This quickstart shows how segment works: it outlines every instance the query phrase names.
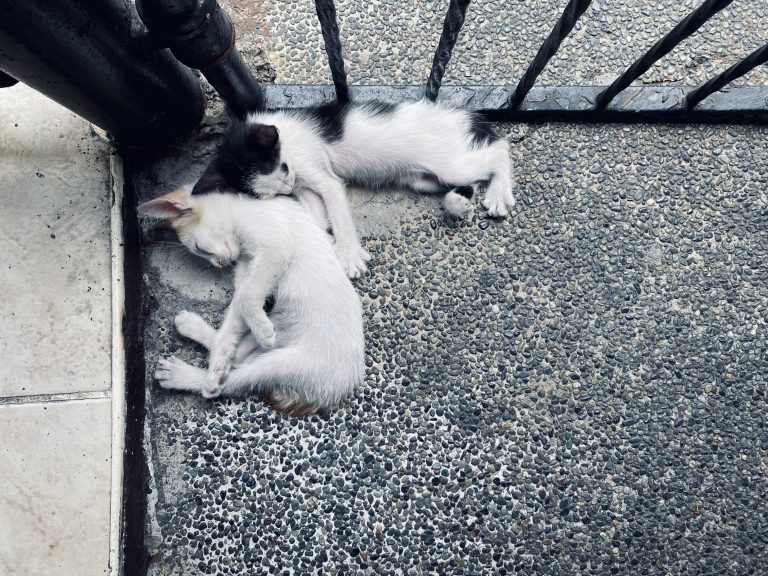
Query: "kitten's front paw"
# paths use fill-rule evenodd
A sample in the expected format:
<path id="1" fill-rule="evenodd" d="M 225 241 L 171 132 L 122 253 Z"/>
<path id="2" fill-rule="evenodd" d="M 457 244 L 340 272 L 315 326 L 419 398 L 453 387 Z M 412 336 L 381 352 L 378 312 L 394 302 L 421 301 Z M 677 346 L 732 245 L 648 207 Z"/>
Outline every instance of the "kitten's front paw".
<path id="1" fill-rule="evenodd" d="M 357 278 L 364 274 L 367 268 L 366 264 L 371 258 L 367 251 L 358 245 L 341 244 L 337 242 L 335 246 L 336 255 L 348 277 L 353 278 Z"/>
<path id="2" fill-rule="evenodd" d="M 511 209 L 512 210 L 516 203 L 514 197 L 510 191 L 508 194 L 495 193 L 487 192 L 482 202 L 482 203 L 487 210 L 489 215 L 493 217 L 506 217 Z"/>
<path id="3" fill-rule="evenodd" d="M 205 377 L 205 381 L 201 389 L 202 396 L 206 398 L 213 398 L 218 397 L 221 393 L 221 387 L 228 378 L 231 364 L 227 359 L 212 359 Z"/>

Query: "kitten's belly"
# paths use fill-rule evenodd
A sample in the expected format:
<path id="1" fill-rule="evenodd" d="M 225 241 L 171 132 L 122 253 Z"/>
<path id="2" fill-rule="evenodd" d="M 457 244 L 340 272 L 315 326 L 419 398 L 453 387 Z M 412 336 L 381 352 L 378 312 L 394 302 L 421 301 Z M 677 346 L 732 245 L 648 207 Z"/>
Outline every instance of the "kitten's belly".
<path id="1" fill-rule="evenodd" d="M 416 177 L 423 173 L 424 169 L 405 159 L 381 150 L 367 150 L 365 155 L 348 154 L 338 155 L 331 160 L 335 173 L 348 183 L 372 187 L 377 187 L 402 184 L 403 182 Z"/>

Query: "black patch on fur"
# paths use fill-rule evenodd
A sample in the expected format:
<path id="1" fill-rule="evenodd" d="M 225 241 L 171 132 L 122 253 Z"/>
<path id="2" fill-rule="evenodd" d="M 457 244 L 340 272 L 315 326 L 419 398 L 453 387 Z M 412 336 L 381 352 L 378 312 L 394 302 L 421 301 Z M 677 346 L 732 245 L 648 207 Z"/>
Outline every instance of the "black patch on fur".
<path id="1" fill-rule="evenodd" d="M 342 139 L 344 131 L 343 130 L 344 119 L 350 104 L 341 104 L 334 102 L 332 103 L 311 107 L 300 111 L 301 115 L 310 120 L 314 120 L 320 136 L 328 143 L 336 142 Z"/>
<path id="2" fill-rule="evenodd" d="M 495 131 L 492 124 L 486 120 L 478 113 L 470 113 L 470 132 L 472 136 L 472 144 L 476 146 L 486 146 L 493 143 L 499 139 L 498 135 Z"/>
<path id="3" fill-rule="evenodd" d="M 455 188 L 454 191 L 461 196 L 470 199 L 472 198 L 474 191 L 473 186 L 461 186 Z"/>
<path id="4" fill-rule="evenodd" d="M 246 194 L 257 195 L 248 186 L 248 181 L 253 174 L 269 174 L 278 169 L 280 154 L 280 144 L 274 135 L 274 127 L 238 121 L 226 133 L 215 156 L 193 189 L 193 194 L 201 194 L 220 188 L 230 188 Z"/>
<path id="5" fill-rule="evenodd" d="M 312 107 L 296 111 L 304 118 L 314 121 L 320 135 L 326 143 L 337 142 L 343 138 L 345 118 L 351 109 L 358 109 L 366 111 L 371 116 L 391 115 L 398 105 L 379 101 L 367 101 L 358 103 L 354 102 L 340 104 L 335 102 Z"/>
<path id="6" fill-rule="evenodd" d="M 395 104 L 375 100 L 373 101 L 367 101 L 359 104 L 358 107 L 367 111 L 372 116 L 387 116 L 392 114 L 398 106 Z"/>

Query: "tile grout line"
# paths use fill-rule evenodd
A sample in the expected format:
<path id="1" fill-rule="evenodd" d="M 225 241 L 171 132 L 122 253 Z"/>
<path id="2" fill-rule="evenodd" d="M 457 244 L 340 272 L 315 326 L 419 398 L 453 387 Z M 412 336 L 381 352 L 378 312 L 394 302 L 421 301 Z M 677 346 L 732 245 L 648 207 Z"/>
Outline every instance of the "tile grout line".
<path id="1" fill-rule="evenodd" d="M 121 543 L 122 531 L 122 508 L 125 429 L 126 400 L 125 395 L 125 351 L 123 335 L 123 320 L 125 312 L 124 283 L 124 268 L 122 212 L 123 192 L 123 166 L 121 158 L 114 151 L 109 160 L 111 199 L 111 276 L 112 366 L 111 373 L 112 385 L 111 428 L 111 463 L 112 467 L 110 497 L 110 526 L 109 539 L 110 543 L 109 558 L 110 576 L 120 576 L 122 565 Z"/>
<path id="2" fill-rule="evenodd" d="M 100 390 L 102 391 L 61 393 L 30 395 L 21 395 L 0 397 L 0 406 L 5 405 L 37 404 L 44 403 L 51 403 L 73 401 L 80 401 L 106 399 L 110 398 L 112 394 L 110 390 Z"/>

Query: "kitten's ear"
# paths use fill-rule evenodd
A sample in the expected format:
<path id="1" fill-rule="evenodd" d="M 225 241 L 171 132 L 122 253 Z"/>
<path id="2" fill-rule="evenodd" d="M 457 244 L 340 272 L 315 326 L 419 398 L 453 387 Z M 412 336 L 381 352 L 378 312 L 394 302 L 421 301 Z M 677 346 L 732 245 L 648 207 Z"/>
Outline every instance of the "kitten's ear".
<path id="1" fill-rule="evenodd" d="M 164 219 L 175 219 L 186 215 L 192 212 L 191 197 L 191 187 L 187 186 L 180 189 L 164 195 L 139 205 L 137 209 L 139 213 L 155 218 Z"/>
<path id="2" fill-rule="evenodd" d="M 279 139 L 279 131 L 275 126 L 262 124 L 249 124 L 246 129 L 246 140 L 249 145 L 261 148 L 267 150 L 271 150 L 277 146 Z"/>
<path id="3" fill-rule="evenodd" d="M 212 162 L 206 169 L 194 186 L 192 190 L 192 194 L 200 194 L 212 191 L 227 185 L 224 177 L 219 170 L 215 162 Z"/>

